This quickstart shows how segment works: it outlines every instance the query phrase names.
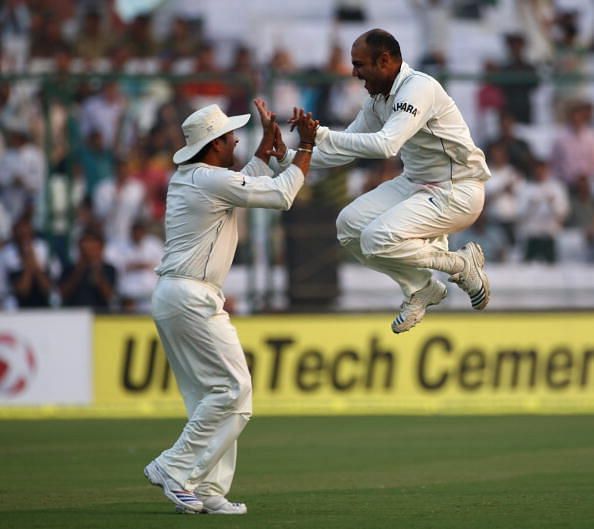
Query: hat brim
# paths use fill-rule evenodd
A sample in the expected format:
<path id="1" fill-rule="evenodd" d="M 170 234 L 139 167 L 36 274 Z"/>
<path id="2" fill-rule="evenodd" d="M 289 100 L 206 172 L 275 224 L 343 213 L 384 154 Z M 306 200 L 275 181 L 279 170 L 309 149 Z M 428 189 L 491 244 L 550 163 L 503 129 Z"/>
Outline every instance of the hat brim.
<path id="1" fill-rule="evenodd" d="M 251 114 L 246 114 L 242 115 L 234 116 L 229 117 L 226 126 L 216 131 L 210 136 L 197 143 L 185 146 L 174 153 L 173 160 L 174 164 L 178 165 L 190 159 L 209 143 L 215 139 L 220 137 L 227 133 L 245 126 L 251 117 Z"/>

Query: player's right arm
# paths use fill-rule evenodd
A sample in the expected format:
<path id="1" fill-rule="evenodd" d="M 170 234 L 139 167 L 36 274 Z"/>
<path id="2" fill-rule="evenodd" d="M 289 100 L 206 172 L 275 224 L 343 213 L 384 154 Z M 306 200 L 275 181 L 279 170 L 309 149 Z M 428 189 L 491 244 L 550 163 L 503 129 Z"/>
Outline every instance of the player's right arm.
<path id="1" fill-rule="evenodd" d="M 251 176 L 242 172 L 228 171 L 224 177 L 215 180 L 216 189 L 214 194 L 222 201 L 232 206 L 265 208 L 286 210 L 290 208 L 297 193 L 303 184 L 305 176 L 309 169 L 316 132 L 319 122 L 313 119 L 311 115 L 300 109 L 296 122 L 300 138 L 299 147 L 291 165 L 275 178 L 267 176 Z M 255 165 L 260 164 L 263 171 L 269 169 L 262 159 L 255 156 L 248 165 L 252 164 L 253 174 L 257 174 Z"/>
<path id="2" fill-rule="evenodd" d="M 358 133 L 375 132 L 381 129 L 381 123 L 373 111 L 373 99 L 368 97 L 365 103 L 355 118 L 345 130 L 344 133 Z M 315 147 L 310 164 L 312 168 L 324 168 L 342 166 L 352 162 L 356 157 L 344 153 L 323 151 Z M 296 151 L 288 149 L 284 158 L 279 162 L 281 169 L 285 169 L 292 161 Z M 295 113 L 289 122 L 292 123 L 295 118 Z"/>

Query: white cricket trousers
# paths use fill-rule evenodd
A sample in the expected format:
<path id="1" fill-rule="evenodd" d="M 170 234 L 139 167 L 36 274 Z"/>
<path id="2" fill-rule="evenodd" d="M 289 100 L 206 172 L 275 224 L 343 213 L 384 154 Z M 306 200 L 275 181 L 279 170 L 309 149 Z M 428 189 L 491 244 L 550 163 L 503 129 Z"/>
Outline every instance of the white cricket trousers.
<path id="1" fill-rule="evenodd" d="M 152 313 L 159 335 L 185 404 L 188 420 L 181 434 L 172 447 L 162 452 L 157 459 L 158 464 L 174 479 L 188 490 L 195 490 L 199 496 L 228 494 L 235 473 L 237 440 L 252 414 L 252 386 L 246 360 L 235 329 L 223 308 L 224 298 L 218 288 L 203 282 L 187 278 L 164 276 L 159 279 L 152 300 Z"/>
<path id="2" fill-rule="evenodd" d="M 466 179 L 457 181 L 432 184 L 423 184 L 412 182 L 404 174 L 385 182 L 374 189 L 360 196 L 342 210 L 337 219 L 337 237 L 342 246 L 346 248 L 363 264 L 377 271 L 385 273 L 398 283 L 407 299 L 413 294 L 427 285 L 432 273 L 426 268 L 436 268 L 436 262 L 443 263 L 448 251 L 447 234 L 463 230 L 474 223 L 482 210 L 484 202 L 484 183 L 476 179 Z"/>

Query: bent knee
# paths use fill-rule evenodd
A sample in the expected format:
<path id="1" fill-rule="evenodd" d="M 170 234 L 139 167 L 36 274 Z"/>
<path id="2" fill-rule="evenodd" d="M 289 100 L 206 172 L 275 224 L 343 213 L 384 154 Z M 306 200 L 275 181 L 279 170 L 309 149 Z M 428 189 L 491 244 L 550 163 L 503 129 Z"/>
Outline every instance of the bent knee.
<path id="1" fill-rule="evenodd" d="M 354 208 L 349 205 L 341 210 L 336 220 L 337 238 L 339 242 L 343 245 L 347 244 L 351 240 L 359 238 L 361 232 L 360 223 L 360 217 Z"/>
<path id="2" fill-rule="evenodd" d="M 245 402 L 251 402 L 252 398 L 252 385 L 250 377 L 245 377 L 237 382 L 236 388 L 234 388 L 234 396 L 233 403 L 234 407 L 239 408 L 243 406 Z"/>
<path id="3" fill-rule="evenodd" d="M 360 239 L 361 251 L 365 257 L 381 256 L 392 252 L 395 246 L 404 239 L 396 233 L 388 231 L 373 223 L 361 233 Z"/>

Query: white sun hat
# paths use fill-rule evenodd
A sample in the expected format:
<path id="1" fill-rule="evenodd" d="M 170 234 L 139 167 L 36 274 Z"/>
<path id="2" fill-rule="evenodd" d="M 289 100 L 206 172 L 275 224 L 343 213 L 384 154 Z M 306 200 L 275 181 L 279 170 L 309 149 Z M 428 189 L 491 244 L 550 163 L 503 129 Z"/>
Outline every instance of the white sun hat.
<path id="1" fill-rule="evenodd" d="M 186 142 L 186 146 L 178 150 L 173 157 L 174 164 L 180 164 L 190 159 L 209 143 L 215 139 L 233 130 L 243 127 L 249 120 L 252 115 L 248 114 L 228 117 L 217 104 L 212 104 L 196 111 L 186 118 L 182 124 L 182 129 Z"/>

